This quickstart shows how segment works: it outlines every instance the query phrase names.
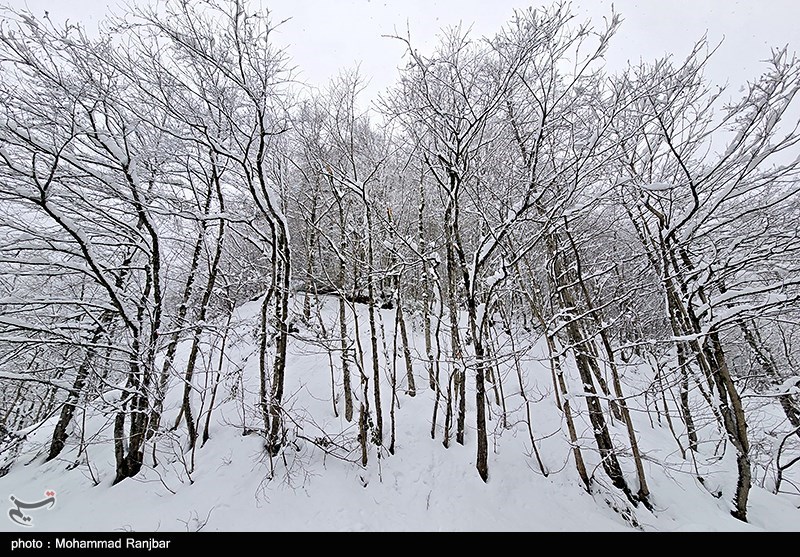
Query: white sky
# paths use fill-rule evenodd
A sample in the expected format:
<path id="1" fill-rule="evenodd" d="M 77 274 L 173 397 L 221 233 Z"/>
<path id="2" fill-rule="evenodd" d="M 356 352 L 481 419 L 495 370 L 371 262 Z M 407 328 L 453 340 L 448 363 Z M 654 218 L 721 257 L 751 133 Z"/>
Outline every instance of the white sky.
<path id="1" fill-rule="evenodd" d="M 543 5 L 542 1 L 524 0 L 262 0 L 272 11 L 276 21 L 292 17 L 281 29 L 281 37 L 289 46 L 289 52 L 307 82 L 321 86 L 341 68 L 361 64 L 362 73 L 372 79 L 372 94 L 393 82 L 403 51 L 400 42 L 380 37 L 409 26 L 420 50 L 426 52 L 440 27 L 459 23 L 472 24 L 475 35 L 491 34 L 510 18 L 514 9 Z M 756 76 L 771 47 L 789 44 L 791 51 L 800 50 L 800 3 L 796 0 L 615 0 L 613 4 L 625 20 L 607 58 L 610 64 L 621 67 L 627 60 L 652 59 L 669 52 L 681 58 L 706 31 L 712 43 L 726 39 L 710 68 L 711 75 L 718 83 L 730 79 L 734 91 L 747 80 Z M 109 7 L 122 6 L 122 0 L 0 0 L 14 7 L 27 7 L 39 16 L 47 9 L 54 20 L 69 18 L 94 27 Z M 612 0 L 577 0 L 572 3 L 576 13 L 600 20 L 611 11 Z"/>

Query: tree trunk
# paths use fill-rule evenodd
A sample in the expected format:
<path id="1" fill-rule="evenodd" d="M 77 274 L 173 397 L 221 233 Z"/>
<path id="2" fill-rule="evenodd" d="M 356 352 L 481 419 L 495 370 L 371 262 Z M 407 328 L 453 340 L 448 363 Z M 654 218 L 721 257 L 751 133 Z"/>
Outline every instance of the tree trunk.
<path id="1" fill-rule="evenodd" d="M 407 389 L 407 394 L 412 397 L 416 397 L 416 389 L 415 380 L 413 372 L 413 363 L 412 358 L 404 315 L 402 307 L 403 300 L 401 298 L 399 286 L 398 288 L 396 318 L 399 327 L 404 360 L 406 369 Z"/>
<path id="2" fill-rule="evenodd" d="M 365 204 L 367 231 L 367 263 L 368 315 L 370 331 L 370 339 L 372 355 L 373 389 L 375 412 L 375 425 L 374 440 L 380 447 L 383 442 L 383 423 L 381 399 L 380 376 L 377 330 L 375 314 L 374 258 L 372 232 L 372 221 L 371 210 L 366 199 Z"/>
<path id="3" fill-rule="evenodd" d="M 341 348 L 341 360 L 345 409 L 345 418 L 347 422 L 351 422 L 353 418 L 353 404 L 351 380 L 348 356 L 350 349 L 348 338 L 348 332 L 346 316 L 346 263 L 344 258 L 347 250 L 346 222 L 342 200 L 333 184 L 332 189 L 338 206 L 339 224 L 339 248 L 340 252 L 339 265 L 339 294 L 338 299 L 339 319 L 339 328 Z"/>

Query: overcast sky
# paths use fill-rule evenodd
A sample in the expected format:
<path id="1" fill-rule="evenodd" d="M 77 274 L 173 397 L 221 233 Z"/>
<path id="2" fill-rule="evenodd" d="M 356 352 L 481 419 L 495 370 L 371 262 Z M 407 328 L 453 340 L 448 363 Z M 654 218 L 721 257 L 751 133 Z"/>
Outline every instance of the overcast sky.
<path id="1" fill-rule="evenodd" d="M 422 52 L 431 46 L 438 29 L 461 22 L 472 26 L 476 36 L 495 33 L 515 10 L 544 3 L 524 0 L 261 0 L 272 10 L 275 20 L 293 18 L 282 26 L 280 35 L 306 82 L 321 86 L 341 68 L 360 64 L 364 75 L 371 77 L 373 93 L 391 84 L 404 51 L 400 43 L 380 36 L 408 27 Z M 800 50 L 800 2 L 793 0 L 613 0 L 614 5 L 625 21 L 607 57 L 609 65 L 622 67 L 626 61 L 650 60 L 669 52 L 680 58 L 687 54 L 692 44 L 707 31 L 710 42 L 725 41 L 710 67 L 710 74 L 717 82 L 729 79 L 734 91 L 747 80 L 756 76 L 772 47 L 789 44 L 792 51 Z M 13 7 L 27 7 L 37 16 L 48 10 L 53 20 L 73 19 L 81 21 L 90 27 L 96 26 L 108 9 L 125 5 L 119 0 L 0 0 Z M 575 0 L 573 6 L 577 14 L 593 18 L 599 23 L 611 12 L 612 0 Z"/>

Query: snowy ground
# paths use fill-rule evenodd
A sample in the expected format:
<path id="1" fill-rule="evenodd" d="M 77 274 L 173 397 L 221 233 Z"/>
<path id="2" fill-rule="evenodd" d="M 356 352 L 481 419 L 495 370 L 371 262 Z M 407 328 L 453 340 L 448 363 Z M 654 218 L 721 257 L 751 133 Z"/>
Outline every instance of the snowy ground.
<path id="1" fill-rule="evenodd" d="M 43 464 L 43 449 L 51 433 L 52 421 L 31 432 L 14 468 L 0 480 L 0 495 L 30 502 L 43 499 L 45 491 L 56 491 L 55 507 L 30 510 L 33 526 L 27 529 L 0 518 L 0 531 L 300 531 L 755 531 L 800 531 L 799 497 L 776 496 L 757 486 L 751 491 L 748 525 L 729 516 L 736 472 L 728 450 L 723 460 L 713 458 L 713 446 L 703 446 L 695 464 L 681 458 L 675 441 L 665 424 L 643 411 L 635 414 L 655 509 L 633 508 L 608 484 L 592 453 L 583 451 L 599 483 L 592 496 L 582 489 L 568 448 L 565 425 L 555 405 L 549 368 L 536 358 L 542 347 L 533 343 L 524 364 L 526 389 L 532 401 L 533 428 L 548 476 L 542 474 L 531 452 L 517 378 L 510 364 L 503 368 L 508 425 L 503 427 L 498 406 L 493 401 L 490 443 L 490 481 L 483 484 L 474 468 L 475 438 L 469 430 L 464 447 L 453 442 L 448 450 L 442 447 L 440 411 L 436 440 L 429 438 L 434 397 L 417 350 L 415 399 L 404 394 L 402 355 L 396 360 L 399 386 L 395 455 L 371 453 L 368 470 L 337 457 L 357 458 L 357 452 L 327 455 L 309 441 L 295 436 L 284 454 L 270 462 L 263 450 L 263 441 L 257 434 L 243 435 L 243 425 L 257 425 L 251 406 L 257 387 L 256 343 L 252 339 L 259 304 L 253 301 L 238 310 L 236 334 L 227 352 L 226 379 L 213 416 L 210 440 L 193 454 L 184 451 L 185 439 L 178 433 L 158 440 L 155 468 L 150 447 L 150 465 L 137 477 L 112 486 L 114 470 L 110 420 L 97 410 L 78 413 L 77 420 L 85 423 L 85 450 L 78 457 L 78 437 L 73 438 L 59 460 Z M 327 436 L 335 444 L 355 449 L 356 425 L 345 422 L 340 398 L 336 417 L 330 400 L 331 376 L 328 355 L 317 345 L 296 339 L 292 342 L 287 378 L 287 406 L 307 440 Z M 175 420 L 180 399 L 180 385 L 175 383 L 168 399 L 165 423 Z M 386 346 L 391 353 L 394 312 L 382 311 Z M 389 440 L 389 376 L 383 386 L 385 445 Z M 613 433 L 620 447 L 625 447 L 625 427 L 615 423 Z M 330 307 L 323 313 L 328 331 L 334 330 L 335 314 Z M 364 349 L 368 350 L 367 319 L 360 321 Z M 635 478 L 629 458 L 622 461 L 631 484 Z M 418 350 L 423 344 L 420 330 L 411 335 Z M 341 395 L 341 380 L 335 355 L 337 393 Z M 636 389 L 637 377 L 628 374 L 629 389 Z M 695 465 L 705 478 L 701 485 L 692 469 Z M 474 422 L 474 410 L 468 406 L 468 424 Z M 228 396 L 233 388 L 246 397 Z M 582 437 L 590 430 L 583 422 Z"/>

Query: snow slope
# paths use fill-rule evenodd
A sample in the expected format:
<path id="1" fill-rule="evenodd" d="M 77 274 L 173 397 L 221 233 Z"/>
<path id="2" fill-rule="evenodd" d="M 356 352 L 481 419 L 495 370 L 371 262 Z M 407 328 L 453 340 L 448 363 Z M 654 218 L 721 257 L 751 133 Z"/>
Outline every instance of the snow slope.
<path id="1" fill-rule="evenodd" d="M 259 306 L 258 300 L 238 309 L 208 443 L 190 453 L 181 429 L 158 438 L 155 451 L 148 447 L 148 465 L 138 477 L 113 486 L 114 464 L 110 417 L 103 415 L 101 400 L 75 418 L 85 424 L 85 449 L 79 453 L 79 435 L 74 435 L 59 460 L 43 464 L 44 452 L 55 418 L 30 432 L 14 467 L 0 481 L 0 494 L 26 501 L 42 500 L 44 491 L 56 491 L 55 507 L 30 511 L 34 525 L 27 529 L 0 518 L 0 531 L 323 531 L 793 531 L 800 531 L 800 501 L 753 487 L 747 525 L 729 516 L 736 472 L 729 450 L 721 459 L 713 455 L 715 447 L 703 445 L 695 464 L 682 458 L 666 425 L 644 409 L 634 412 L 655 511 L 631 506 L 606 480 L 589 448 L 583 452 L 598 484 L 592 495 L 583 490 L 573 464 L 561 413 L 555 404 L 549 367 L 541 359 L 544 350 L 538 340 L 521 332 L 516 344 L 527 347 L 524 381 L 531 403 L 534 434 L 548 474 L 545 478 L 532 455 L 516 373 L 510 362 L 501 363 L 507 418 L 504 428 L 491 386 L 490 480 L 483 484 L 475 469 L 475 436 L 468 430 L 465 446 L 442 447 L 443 412 L 439 412 L 436 440 L 429 437 L 434 398 L 421 357 L 423 344 L 420 327 L 413 329 L 417 397 L 406 395 L 402 355 L 397 356 L 398 399 L 395 455 L 372 451 L 367 471 L 357 464 L 356 424 L 344 421 L 338 360 L 334 354 L 338 418 L 331 403 L 331 372 L 329 356 L 314 339 L 315 329 L 303 329 L 291 343 L 285 402 L 294 423 L 286 451 L 271 462 L 263 450 L 263 438 L 247 429 L 259 427 L 252 405 L 258 390 L 255 333 Z M 383 373 L 384 445 L 389 445 L 391 392 L 388 373 Z M 182 385 L 175 381 L 168 396 L 164 424 L 174 422 L 180 404 Z M 392 352 L 393 310 L 381 310 L 387 355 Z M 336 330 L 335 304 L 330 299 L 322 314 L 327 331 Z M 363 349 L 369 350 L 366 309 L 358 306 Z M 611 431 L 620 448 L 625 448 L 625 428 L 617 422 Z M 474 396 L 468 392 L 468 426 L 474 422 Z M 631 485 L 636 481 L 631 461 L 621 459 Z M 639 379 L 633 372 L 626 374 L 627 389 L 636 389 Z M 588 423 L 583 416 L 581 436 L 590 444 Z M 311 441 L 329 440 L 328 454 Z M 187 356 L 184 345 L 177 361 Z M 695 466 L 705 480 L 698 482 Z M 215 355 L 207 345 L 205 357 Z"/>

